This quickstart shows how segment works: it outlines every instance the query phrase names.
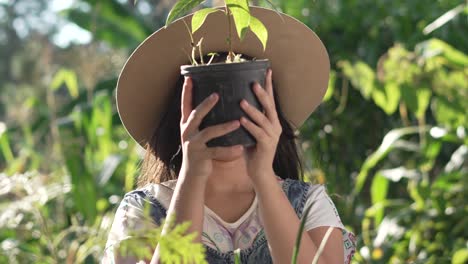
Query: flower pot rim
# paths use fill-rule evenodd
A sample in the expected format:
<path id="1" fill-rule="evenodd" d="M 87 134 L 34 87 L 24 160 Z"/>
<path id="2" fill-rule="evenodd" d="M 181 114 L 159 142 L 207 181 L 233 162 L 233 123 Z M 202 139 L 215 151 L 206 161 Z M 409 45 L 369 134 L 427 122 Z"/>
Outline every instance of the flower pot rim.
<path id="1" fill-rule="evenodd" d="M 181 74 L 184 75 L 193 73 L 212 72 L 220 72 L 239 71 L 258 70 L 268 68 L 270 67 L 270 61 L 267 59 L 259 59 L 255 60 L 248 60 L 246 61 L 229 63 L 223 62 L 209 64 L 197 65 L 184 65 L 180 66 Z"/>

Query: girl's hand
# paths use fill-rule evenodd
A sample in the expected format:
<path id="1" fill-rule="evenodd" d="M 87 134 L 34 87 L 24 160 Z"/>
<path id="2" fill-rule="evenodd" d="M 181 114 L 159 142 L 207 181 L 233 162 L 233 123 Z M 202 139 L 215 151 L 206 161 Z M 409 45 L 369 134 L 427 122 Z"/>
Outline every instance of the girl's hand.
<path id="1" fill-rule="evenodd" d="M 228 133 L 238 128 L 240 125 L 238 120 L 233 121 L 213 126 L 207 127 L 200 131 L 199 127 L 202 120 L 214 106 L 218 100 L 218 94 L 213 94 L 207 98 L 194 109 L 192 106 L 192 94 L 193 85 L 190 77 L 186 77 L 183 87 L 181 102 L 181 118 L 180 122 L 181 140 L 183 154 L 181 170 L 182 174 L 191 177 L 196 177 L 202 180 L 206 180 L 212 171 L 212 159 L 217 158 L 229 157 L 235 155 L 242 155 L 243 147 L 239 145 L 228 147 L 220 147 L 208 148 L 205 142 Z"/>
<path id="2" fill-rule="evenodd" d="M 251 121 L 244 117 L 241 118 L 241 125 L 247 129 L 255 138 L 257 142 L 256 146 L 246 149 L 247 154 L 246 156 L 247 160 L 246 160 L 248 172 L 253 181 L 264 175 L 274 174 L 273 167 L 273 162 L 278 142 L 282 132 L 282 128 L 277 115 L 273 93 L 272 80 L 272 72 L 270 68 L 267 73 L 265 85 L 267 89 L 263 89 L 259 84 L 255 84 L 253 87 L 254 92 L 265 110 L 265 114 L 264 114 L 244 100 L 241 101 L 241 107 L 249 116 L 254 122 Z"/>

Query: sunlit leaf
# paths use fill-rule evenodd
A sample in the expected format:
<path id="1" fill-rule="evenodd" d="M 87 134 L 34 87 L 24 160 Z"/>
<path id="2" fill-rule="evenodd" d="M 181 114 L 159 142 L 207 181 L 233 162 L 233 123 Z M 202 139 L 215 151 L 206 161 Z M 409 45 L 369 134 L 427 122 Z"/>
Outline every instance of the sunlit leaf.
<path id="1" fill-rule="evenodd" d="M 192 33 L 194 33 L 202 26 L 206 19 L 208 15 L 215 12 L 220 11 L 219 9 L 211 8 L 204 8 L 194 13 L 191 23 L 192 23 Z"/>
<path id="2" fill-rule="evenodd" d="M 185 15 L 191 10 L 202 3 L 205 0 L 179 0 L 172 8 L 169 13 L 166 22 L 166 27 L 175 20 Z"/>
<path id="3" fill-rule="evenodd" d="M 462 68 L 466 68 L 468 64 L 468 56 L 461 51 L 457 50 L 445 42 L 441 40 L 434 38 L 421 43 L 416 46 L 416 51 L 424 57 L 433 56 L 441 56 L 447 60 L 450 63 L 457 66 Z"/>
<path id="4" fill-rule="evenodd" d="M 147 24 L 145 20 L 140 16 L 133 15 L 130 8 L 125 7 L 126 3 L 123 4 L 118 1 L 85 1 L 93 7 L 89 10 L 84 10 L 77 8 L 71 8 L 65 11 L 64 12 L 70 20 L 82 28 L 92 32 L 93 39 L 103 40 L 114 47 L 124 47 L 126 48 L 138 45 L 142 41 L 150 34 L 153 32 L 153 28 Z M 96 13 L 97 9 L 100 12 Z"/>
<path id="5" fill-rule="evenodd" d="M 417 108 L 415 112 L 416 116 L 416 117 L 421 118 L 424 116 L 427 109 L 429 105 L 432 94 L 432 92 L 429 88 L 425 87 L 420 87 L 422 88 L 417 89 L 416 93 L 417 99 Z"/>
<path id="6" fill-rule="evenodd" d="M 387 133 L 383 139 L 381 144 L 376 151 L 369 155 L 363 164 L 359 173 L 356 179 L 355 186 L 353 191 L 353 195 L 357 195 L 362 189 L 366 180 L 370 170 L 374 168 L 384 157 L 386 157 L 389 151 L 393 149 L 398 140 L 407 135 L 414 134 L 427 131 L 429 128 L 411 127 L 402 128 L 394 129 Z"/>
<path id="7" fill-rule="evenodd" d="M 110 155 L 104 160 L 101 171 L 97 178 L 97 181 L 98 185 L 102 186 L 106 184 L 114 173 L 117 167 L 121 162 L 123 158 L 119 155 L 117 155 L 113 154 L 115 155 Z"/>
<path id="8" fill-rule="evenodd" d="M 7 163 L 13 162 L 14 158 L 13 152 L 10 145 L 10 142 L 6 128 L 6 125 L 2 122 L 0 122 L 0 147 L 1 153 L 3 157 Z"/>
<path id="9" fill-rule="evenodd" d="M 293 249 L 293 253 L 291 262 L 292 264 L 296 264 L 297 262 L 297 258 L 299 253 L 302 237 L 302 235 L 304 231 L 305 223 L 314 203 L 312 203 L 306 208 L 305 209 L 303 215 L 302 215 L 300 223 L 298 232 L 296 236 L 296 241 Z"/>
<path id="10" fill-rule="evenodd" d="M 451 9 L 436 19 L 436 20 L 432 22 L 423 29 L 423 33 L 427 35 L 428 34 L 437 29 L 441 27 L 453 19 L 459 14 L 466 10 L 468 6 L 465 4 L 461 4 Z"/>
<path id="11" fill-rule="evenodd" d="M 78 83 L 76 75 L 74 71 L 67 69 L 60 69 L 55 75 L 51 83 L 51 89 L 55 91 L 63 85 L 65 85 L 67 88 L 70 94 L 73 98 L 77 98 L 79 92 L 78 91 Z"/>
<path id="12" fill-rule="evenodd" d="M 433 99 L 433 112 L 437 121 L 440 123 L 453 128 L 460 127 L 458 126 L 468 127 L 468 116 L 466 115 L 467 109 L 463 106 L 463 102 L 461 102 L 462 98 L 453 98 L 449 99 L 442 96 L 439 96 Z"/>
<path id="13" fill-rule="evenodd" d="M 248 2 L 247 0 L 225 0 L 227 6 L 232 14 L 234 21 L 235 26 L 239 37 L 242 41 L 250 25 L 251 21 L 251 17 Z"/>
<path id="14" fill-rule="evenodd" d="M 235 250 L 234 251 L 234 263 L 237 264 L 241 264 L 240 252 L 240 248 L 239 248 Z"/>
<path id="15" fill-rule="evenodd" d="M 361 61 L 358 62 L 353 65 L 347 61 L 341 61 L 338 65 L 342 70 L 345 76 L 350 80 L 352 84 L 355 88 L 360 90 L 364 98 L 368 99 L 371 97 L 375 84 L 375 74 L 371 67 L 367 64 Z"/>
<path id="16" fill-rule="evenodd" d="M 464 248 L 465 249 L 461 249 L 457 250 L 453 256 L 451 264 L 463 264 L 468 262 L 468 249 Z"/>
<path id="17" fill-rule="evenodd" d="M 385 177 L 380 174 L 376 174 L 372 182 L 371 187 L 371 200 L 373 205 L 379 203 L 384 202 L 387 196 L 388 188 L 389 183 L 386 177 Z M 375 226 L 378 226 L 381 222 L 384 216 L 384 208 L 382 205 L 377 211 L 375 217 Z"/>
<path id="18" fill-rule="evenodd" d="M 251 17 L 250 24 L 250 28 L 252 31 L 257 37 L 261 42 L 264 50 L 266 49 L 266 47 L 268 39 L 268 31 L 264 24 L 259 20 L 256 18 L 252 16 Z"/>
<path id="19" fill-rule="evenodd" d="M 395 83 L 389 82 L 390 83 L 386 83 L 384 87 L 385 91 L 386 99 L 386 106 L 383 108 L 386 113 L 390 115 L 394 113 L 398 108 L 401 96 L 400 89 Z"/>
<path id="20" fill-rule="evenodd" d="M 330 72 L 330 76 L 327 90 L 325 95 L 323 99 L 323 102 L 325 102 L 329 100 L 332 96 L 334 92 L 336 80 L 336 72 L 332 70 Z"/>

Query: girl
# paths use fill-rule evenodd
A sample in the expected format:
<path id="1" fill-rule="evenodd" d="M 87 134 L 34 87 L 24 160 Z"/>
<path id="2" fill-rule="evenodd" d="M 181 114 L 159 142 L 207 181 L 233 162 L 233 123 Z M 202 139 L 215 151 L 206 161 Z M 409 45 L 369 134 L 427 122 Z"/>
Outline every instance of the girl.
<path id="1" fill-rule="evenodd" d="M 167 216 L 175 213 L 175 224 L 190 221 L 189 233 L 196 232 L 195 242 L 202 242 L 206 249 L 206 258 L 209 263 L 234 263 L 234 250 L 241 249 L 241 263 L 290 263 L 301 217 L 305 207 L 312 206 L 305 225 L 297 263 L 311 263 L 327 231 L 332 229 L 318 263 L 349 263 L 355 249 L 354 236 L 345 229 L 334 205 L 323 186 L 302 182 L 302 167 L 295 144 L 294 127 L 290 120 L 296 119 L 296 124 L 303 122 L 320 101 L 324 93 L 324 81 L 311 95 L 305 87 L 313 86 L 309 75 L 286 86 L 284 77 L 275 79 L 275 90 L 273 84 L 272 70 L 268 70 L 264 88 L 257 83 L 252 88 L 263 108 L 263 113 L 242 100 L 238 105 L 252 120 L 244 118 L 199 130 L 200 122 L 219 101 L 218 94 L 212 94 L 197 106 L 192 105 L 193 83 L 188 77 L 177 84 L 171 102 L 158 110 L 148 110 L 150 103 L 130 104 L 124 102 L 134 95 L 134 87 L 151 87 L 139 97 L 141 102 L 152 99 L 151 105 L 162 104 L 169 95 L 149 95 L 150 91 L 159 89 L 154 80 L 143 83 L 133 83 L 142 78 L 133 76 L 133 82 L 128 81 L 130 75 L 148 59 L 141 54 L 150 55 L 149 46 L 153 55 L 158 42 L 168 44 L 166 35 L 170 35 L 170 26 L 166 31 L 149 38 L 129 59 L 119 79 L 117 98 L 120 116 L 129 133 L 139 142 L 146 145 L 147 152 L 138 189 L 126 194 L 118 209 L 109 237 L 103 262 L 108 263 L 137 263 L 137 259 L 131 256 L 121 257 L 114 248 L 132 231 L 153 228 Z M 296 31 L 299 22 L 283 14 L 279 21 L 276 13 L 266 9 L 252 8 L 251 12 L 279 34 L 270 34 L 270 44 L 276 38 L 284 37 L 285 32 L 293 32 L 288 39 L 290 46 L 299 45 L 299 40 L 306 43 L 308 35 L 315 44 L 318 38 L 302 27 Z M 256 139 L 257 143 L 254 147 L 237 146 L 208 148 L 205 142 L 235 130 L 242 126 Z M 328 81 L 328 58 L 322 49 L 318 57 L 316 74 L 325 74 Z M 298 71 L 305 59 L 288 53 L 293 62 L 278 71 Z M 147 249 L 154 253 L 152 259 L 145 262 L 159 263 L 159 247 Z M 204 22 L 211 26 L 218 25 L 225 20 L 213 18 Z M 314 95 L 313 99 L 301 105 L 301 96 Z M 143 217 L 146 206 L 150 207 L 150 219 Z M 142 107 L 141 112 L 154 116 L 131 114 Z M 221 50 L 205 42 L 208 50 Z M 153 131 L 150 135 L 143 135 L 142 128 Z M 257 51 L 240 51 L 245 54 L 261 54 Z M 282 110 L 282 105 L 286 105 L 287 115 Z M 141 127 L 136 130 L 135 118 Z M 156 120 L 155 125 L 147 120 Z M 149 75 L 145 79 L 157 78 Z M 305 50 L 302 55 L 310 54 Z"/>

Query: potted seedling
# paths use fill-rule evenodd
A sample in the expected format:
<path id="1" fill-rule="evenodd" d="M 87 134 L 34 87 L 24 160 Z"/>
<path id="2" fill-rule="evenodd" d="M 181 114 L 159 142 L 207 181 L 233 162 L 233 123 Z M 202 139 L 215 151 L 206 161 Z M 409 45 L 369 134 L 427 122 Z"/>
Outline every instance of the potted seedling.
<path id="1" fill-rule="evenodd" d="M 249 30 L 256 35 L 265 51 L 268 38 L 268 31 L 260 20 L 251 15 L 249 8 L 249 0 L 225 0 L 224 8 L 206 8 L 196 11 L 191 18 L 191 27 L 184 21 L 191 38 L 192 51 L 189 57 L 191 65 L 181 65 L 181 75 L 192 77 L 193 85 L 193 106 L 197 105 L 215 91 L 219 96 L 219 101 L 212 110 L 205 118 L 201 124 L 200 129 L 205 127 L 238 119 L 242 116 L 248 117 L 239 106 L 240 101 L 244 99 L 261 111 L 262 108 L 251 89 L 252 85 L 256 82 L 264 86 L 266 72 L 270 65 L 267 59 L 258 60 L 254 58 L 248 60 L 243 58 L 243 54 L 236 54 L 232 47 L 233 25 L 240 40 L 243 40 Z M 227 20 L 226 37 L 226 53 L 221 62 L 213 63 L 213 58 L 221 55 L 211 52 L 207 54 L 203 54 L 203 36 L 198 42 L 194 41 L 193 34 L 201 28 L 209 15 L 218 12 L 223 12 Z M 240 144 L 247 146 L 255 145 L 255 139 L 241 126 L 240 128 L 224 136 L 216 138 L 208 142 L 208 146 L 229 146 Z M 174 5 L 167 18 L 166 27 L 174 21 L 201 4 L 203 0 L 180 0 Z"/>

